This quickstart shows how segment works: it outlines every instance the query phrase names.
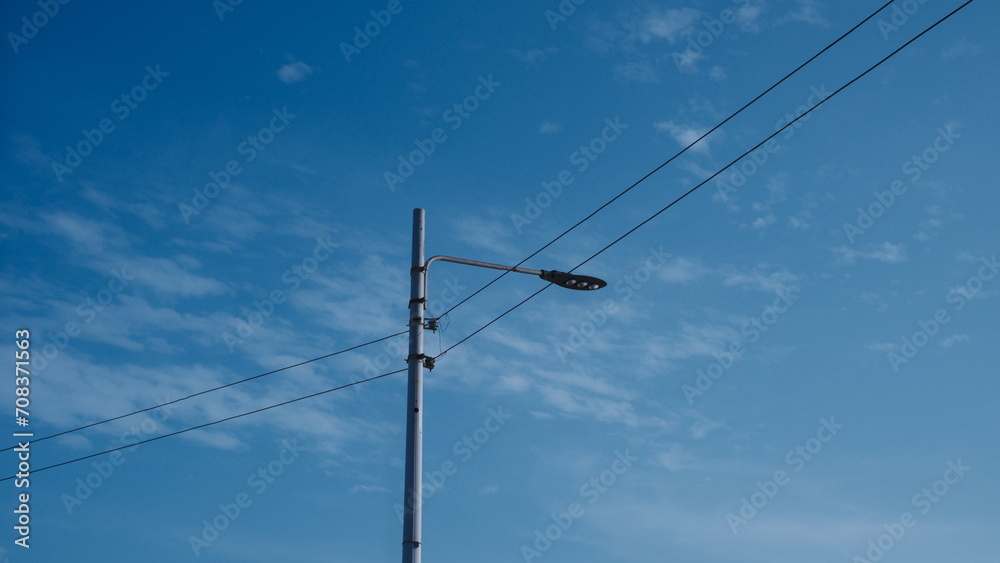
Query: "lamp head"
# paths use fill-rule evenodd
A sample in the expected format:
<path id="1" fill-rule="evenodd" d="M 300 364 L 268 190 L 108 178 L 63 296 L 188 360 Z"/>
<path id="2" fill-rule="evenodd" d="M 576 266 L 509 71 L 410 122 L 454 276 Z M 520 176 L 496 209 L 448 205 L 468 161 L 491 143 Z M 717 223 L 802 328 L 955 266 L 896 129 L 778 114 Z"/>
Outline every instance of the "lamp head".
<path id="1" fill-rule="evenodd" d="M 603 280 L 595 277 L 555 271 L 548 271 L 542 270 L 539 276 L 544 280 L 568 289 L 592 291 L 605 287 L 608 283 Z"/>

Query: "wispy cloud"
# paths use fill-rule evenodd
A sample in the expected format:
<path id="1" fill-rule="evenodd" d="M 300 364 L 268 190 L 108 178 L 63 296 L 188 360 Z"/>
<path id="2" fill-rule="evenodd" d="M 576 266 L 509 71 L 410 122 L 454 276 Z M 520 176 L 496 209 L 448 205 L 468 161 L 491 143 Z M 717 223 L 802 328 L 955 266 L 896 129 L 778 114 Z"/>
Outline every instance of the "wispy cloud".
<path id="1" fill-rule="evenodd" d="M 25 135 L 15 134 L 10 136 L 15 148 L 15 158 L 20 162 L 40 172 L 50 172 L 52 159 L 41 150 L 41 145 L 36 137 Z"/>
<path id="2" fill-rule="evenodd" d="M 696 141 L 706 132 L 705 128 L 694 126 L 678 124 L 671 120 L 654 122 L 654 128 L 660 132 L 667 132 L 675 141 L 680 147 L 686 147 Z M 695 144 L 690 150 L 706 154 L 710 153 L 709 139 L 705 138 Z"/>
<path id="3" fill-rule="evenodd" d="M 287 84 L 292 84 L 303 80 L 314 71 L 307 63 L 296 61 L 287 64 L 278 69 L 277 74 L 278 78 L 283 82 Z"/>
<path id="4" fill-rule="evenodd" d="M 871 244 L 859 249 L 853 247 L 843 246 L 837 247 L 832 250 L 840 263 L 852 263 L 858 260 L 876 261 L 886 263 L 899 263 L 906 260 L 905 249 L 903 245 L 891 243 L 887 241 L 880 244 Z"/>
<path id="5" fill-rule="evenodd" d="M 813 214 L 807 210 L 801 210 L 788 217 L 788 226 L 797 230 L 805 230 L 811 228 L 814 220 Z"/>
<path id="6" fill-rule="evenodd" d="M 970 336 L 967 334 L 956 334 L 946 338 L 940 342 L 940 346 L 946 348 L 950 348 L 954 346 L 959 343 L 969 340 Z"/>
<path id="7" fill-rule="evenodd" d="M 963 38 L 961 39 L 955 44 L 942 52 L 942 57 L 944 61 L 949 62 L 962 57 L 972 57 L 983 53 L 982 48 Z"/>
<path id="8" fill-rule="evenodd" d="M 662 79 L 662 75 L 659 64 L 651 57 L 645 56 L 641 56 L 640 60 L 629 61 L 615 65 L 614 70 L 614 74 L 616 79 L 622 82 L 633 82 L 643 84 L 659 83 Z"/>
<path id="9" fill-rule="evenodd" d="M 690 34 L 702 15 L 701 11 L 691 8 L 666 9 L 656 6 L 650 6 L 646 12 L 628 23 L 633 27 L 633 32 L 639 41 L 646 43 L 665 38 L 669 43 L 675 43 L 683 37 Z"/>
<path id="10" fill-rule="evenodd" d="M 109 252 L 117 252 L 128 247 L 128 236 L 119 226 L 108 223 L 102 223 L 73 214 L 64 212 L 55 212 L 42 217 L 43 221 L 50 228 L 50 232 L 54 232 L 68 239 L 69 244 L 73 245 L 77 252 L 92 257 L 105 255 Z M 40 224 L 34 228 L 42 228 Z"/>
<path id="11" fill-rule="evenodd" d="M 226 292 L 228 287 L 218 281 L 191 273 L 178 263 L 185 261 L 182 255 L 173 259 L 138 255 L 130 246 L 128 235 L 116 225 L 94 221 L 72 214 L 59 212 L 46 216 L 44 220 L 54 232 L 62 235 L 77 248 L 77 258 L 83 267 L 104 273 L 113 270 L 121 270 L 126 277 L 134 275 L 137 284 L 153 288 L 165 295 L 195 296 L 216 295 Z M 186 267 L 198 266 L 187 260 Z"/>
<path id="12" fill-rule="evenodd" d="M 731 267 L 725 268 L 723 285 L 740 287 L 771 293 L 784 289 L 797 283 L 798 277 L 794 274 L 785 270 L 779 270 L 768 274 L 766 265 L 757 267 L 736 269 Z"/>
<path id="13" fill-rule="evenodd" d="M 865 349 L 873 352 L 884 353 L 892 352 L 898 348 L 897 344 L 889 342 L 884 342 L 882 343 L 874 343 L 868 344 L 864 346 Z"/>
<path id="14" fill-rule="evenodd" d="M 821 12 L 821 6 L 817 0 L 796 0 L 797 4 L 797 8 L 786 16 L 786 21 L 796 21 L 814 25 L 826 26 L 830 25 Z"/>
<path id="15" fill-rule="evenodd" d="M 741 228 L 745 230 L 753 230 L 760 231 L 776 223 L 777 217 L 774 211 L 775 206 L 787 200 L 787 192 L 788 176 L 784 174 L 778 174 L 770 177 L 765 187 L 767 194 L 766 199 L 759 200 L 751 204 L 750 210 L 757 215 L 751 222 L 742 224 Z"/>
<path id="16" fill-rule="evenodd" d="M 184 260 L 182 256 L 175 259 L 144 257 L 136 257 L 128 260 L 127 267 L 133 271 L 133 275 L 145 285 L 150 286 L 164 295 L 177 295 L 186 297 L 216 295 L 228 292 L 228 288 L 225 284 L 209 278 L 193 274 L 182 268 L 179 262 Z"/>
<path id="17" fill-rule="evenodd" d="M 544 121 L 539 124 L 539 132 L 544 135 L 550 135 L 558 133 L 562 131 L 562 125 L 556 122 L 548 121 Z"/>
<path id="18" fill-rule="evenodd" d="M 700 260 L 681 257 L 676 257 L 669 261 L 657 272 L 657 276 L 662 280 L 670 283 L 687 284 L 709 273 L 710 269 L 703 264 Z"/>
<path id="19" fill-rule="evenodd" d="M 350 488 L 350 493 L 355 494 L 360 492 L 369 493 L 386 493 L 390 492 L 388 488 L 380 485 L 357 485 Z"/>
<path id="20" fill-rule="evenodd" d="M 534 48 L 536 49 L 522 50 L 512 49 L 509 51 L 512 56 L 523 63 L 531 65 L 547 61 L 549 57 L 558 53 L 558 48 L 552 47 L 548 47 L 544 49 Z"/>
<path id="21" fill-rule="evenodd" d="M 692 456 L 686 452 L 680 444 L 673 443 L 665 446 L 662 450 L 650 456 L 650 463 L 654 466 L 662 467 L 674 471 L 676 471 L 688 468 L 692 462 Z"/>
<path id="22" fill-rule="evenodd" d="M 763 2 L 757 3 L 746 0 L 746 3 L 735 10 L 736 20 L 737 25 L 744 31 L 754 33 L 759 32 L 762 26 L 760 19 L 765 11 L 765 6 Z"/>
<path id="23" fill-rule="evenodd" d="M 698 440 L 704 439 L 712 430 L 724 428 L 726 425 L 721 422 L 713 420 L 695 410 L 687 409 L 684 414 L 692 419 L 689 428 L 691 438 Z"/>
<path id="24" fill-rule="evenodd" d="M 622 82 L 657 83 L 663 81 L 663 70 L 674 65 L 670 54 L 664 52 L 658 45 L 664 42 L 673 45 L 696 32 L 704 12 L 691 8 L 664 8 L 649 4 L 620 11 L 614 22 L 593 22 L 594 33 L 587 41 L 592 49 L 611 55 L 623 55 L 623 59 L 612 65 L 615 79 Z M 687 58 L 692 71 L 700 56 L 692 52 Z"/>
<path id="25" fill-rule="evenodd" d="M 514 246 L 509 243 L 512 235 L 508 224 L 497 220 L 474 217 L 462 217 L 454 221 L 453 225 L 457 238 L 483 249 L 498 257 L 511 257 L 517 255 Z"/>

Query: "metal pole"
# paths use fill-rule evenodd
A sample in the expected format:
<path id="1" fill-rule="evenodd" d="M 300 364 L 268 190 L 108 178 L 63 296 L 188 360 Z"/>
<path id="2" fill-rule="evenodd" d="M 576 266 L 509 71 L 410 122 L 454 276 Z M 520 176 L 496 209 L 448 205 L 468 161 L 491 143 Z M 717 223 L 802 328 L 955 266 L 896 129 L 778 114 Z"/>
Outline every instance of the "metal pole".
<path id="1" fill-rule="evenodd" d="M 410 300 L 409 305 L 409 354 L 407 359 L 408 369 L 407 420 L 404 500 L 403 563 L 421 563 L 422 488 L 422 423 L 423 383 L 422 379 L 423 359 L 423 312 L 426 304 L 424 272 L 424 209 L 413 210 L 413 221 Z"/>

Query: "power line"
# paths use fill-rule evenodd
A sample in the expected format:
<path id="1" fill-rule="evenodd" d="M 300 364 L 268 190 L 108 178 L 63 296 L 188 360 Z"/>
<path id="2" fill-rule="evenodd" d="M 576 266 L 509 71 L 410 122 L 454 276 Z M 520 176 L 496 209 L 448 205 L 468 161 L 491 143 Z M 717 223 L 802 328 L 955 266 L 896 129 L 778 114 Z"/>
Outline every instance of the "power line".
<path id="1" fill-rule="evenodd" d="M 396 371 L 382 374 L 301 397 L 221 419 L 163 435 L 109 449 L 104 451 L 43 467 L 38 469 L 32 469 L 32 474 L 42 471 L 88 459 L 123 449 L 132 447 L 188 432 L 275 408 L 357 385 L 369 382 L 402 372 L 407 371 L 407 367 Z M 17 475 L 13 475 L 4 478 L 0 478 L 0 482 L 12 479 Z"/>
<path id="2" fill-rule="evenodd" d="M 570 272 L 584 265 L 663 213 L 677 203 L 762 146 L 783 131 L 809 114 L 817 108 L 874 70 L 925 34 L 936 27 L 973 2 L 974 0 L 967 1 L 909 40 L 860 74 L 843 85 L 797 117 L 779 129 L 701 182 L 637 225 L 626 232 L 570 270 Z M 454 348 L 463 343 L 539 294 L 552 284 L 548 284 L 541 289 L 537 291 L 454 344 L 435 357 L 436 360 Z"/>
<path id="3" fill-rule="evenodd" d="M 518 267 L 544 250 L 587 221 L 657 172 L 675 160 L 701 141 L 734 118 L 802 69 L 862 26 L 895 1 L 890 0 L 884 4 L 846 32 L 762 92 L 688 145 L 646 174 L 601 206 L 518 263 L 513 267 Z M 482 287 L 456 304 L 440 315 L 442 317 L 460 306 L 508 274 L 509 270 L 504 272 Z"/>
<path id="4" fill-rule="evenodd" d="M 406 334 L 407 330 L 342 350 L 307 360 L 244 379 L 202 391 L 174 400 L 166 402 L 96 422 L 33 440 L 33 442 L 39 442 L 96 426 L 159 408 L 212 392 L 237 385 L 296 367 L 351 351 L 395 337 Z M 12 449 L 16 446 L 11 446 L 0 451 L 7 451 Z"/>

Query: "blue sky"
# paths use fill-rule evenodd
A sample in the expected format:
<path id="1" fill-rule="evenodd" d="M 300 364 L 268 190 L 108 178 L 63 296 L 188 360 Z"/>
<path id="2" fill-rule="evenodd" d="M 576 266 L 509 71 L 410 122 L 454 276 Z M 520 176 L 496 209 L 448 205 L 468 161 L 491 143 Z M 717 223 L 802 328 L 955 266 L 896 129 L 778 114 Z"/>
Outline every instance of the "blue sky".
<path id="1" fill-rule="evenodd" d="M 499 6 L 411 1 L 355 3 L 202 2 L 163 3 L 5 2 L 0 163 L 5 204 L 0 212 L 0 319 L 13 365 L 15 330 L 31 330 L 30 430 L 39 438 L 405 331 L 412 209 L 427 209 L 427 252 L 509 264 L 521 261 L 701 135 L 883 4 L 801 0 L 575 3 L 513 1 Z M 609 287 L 590 294 L 550 288 L 446 355 L 426 374 L 424 556 L 426 561 L 770 562 L 996 562 L 998 472 L 996 351 L 999 280 L 995 149 L 998 144 L 996 3 L 979 0 L 578 271 L 607 279 Z M 404 367 L 404 336 L 153 411 L 30 445 L 32 469 L 128 444 L 127 450 L 31 474 L 29 489 L 0 484 L 6 527 L 0 557 L 17 561 L 392 561 L 400 557 L 406 380 L 401 374 L 136 447 L 136 441 L 210 422 Z M 524 264 L 528 268 L 569 270 L 696 185 L 959 5 L 960 1 L 912 0 L 894 5 L 612 205 Z M 538 278 L 511 274 L 450 313 L 426 340 L 427 354 L 438 354 L 543 286 Z M 430 311 L 439 314 L 493 279 L 497 272 L 438 262 L 430 273 Z M 30 549 L 14 544 L 17 494 L 30 492 Z M 15 385 L 7 385 L 2 412 L 14 418 Z M 15 474 L 18 458 L 6 450 L 3 475 Z"/>

